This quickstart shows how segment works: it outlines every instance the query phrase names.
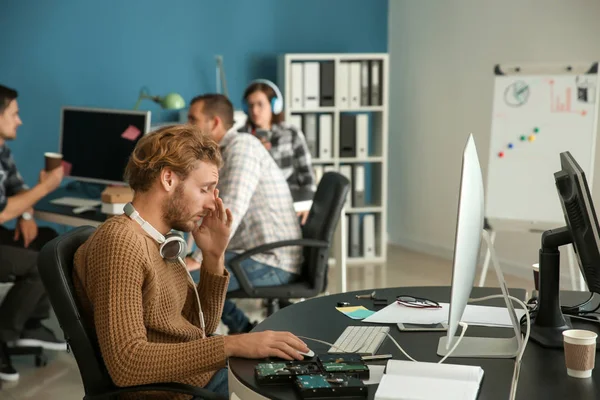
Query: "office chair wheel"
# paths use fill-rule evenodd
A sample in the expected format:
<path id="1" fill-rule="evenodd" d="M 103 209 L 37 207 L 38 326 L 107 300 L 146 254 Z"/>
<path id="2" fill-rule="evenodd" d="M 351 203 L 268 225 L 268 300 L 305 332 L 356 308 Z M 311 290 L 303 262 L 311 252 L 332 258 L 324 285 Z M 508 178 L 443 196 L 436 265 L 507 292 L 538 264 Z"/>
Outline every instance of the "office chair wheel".
<path id="1" fill-rule="evenodd" d="M 42 354 L 40 355 L 36 355 L 35 358 L 35 363 L 36 367 L 46 367 L 48 363 L 48 358 L 46 354 Z"/>

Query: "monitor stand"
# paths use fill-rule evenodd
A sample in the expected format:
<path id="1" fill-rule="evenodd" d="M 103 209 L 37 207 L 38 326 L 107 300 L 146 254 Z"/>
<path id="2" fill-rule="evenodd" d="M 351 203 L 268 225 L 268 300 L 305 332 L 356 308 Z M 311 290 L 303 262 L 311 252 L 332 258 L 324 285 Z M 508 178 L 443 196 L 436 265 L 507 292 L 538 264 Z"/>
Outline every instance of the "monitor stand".
<path id="1" fill-rule="evenodd" d="M 490 255 L 511 320 L 514 332 L 514 336 L 509 338 L 497 338 L 464 336 L 450 357 L 461 358 L 515 358 L 523 340 L 521 334 L 519 322 L 516 315 L 512 301 L 508 297 L 508 291 L 505 280 L 496 255 L 493 243 L 488 232 L 484 228 L 482 235 L 489 249 Z M 440 340 L 438 345 L 437 354 L 441 356 L 447 355 L 454 345 L 453 343 L 447 348 L 448 336 L 443 336 Z M 459 338 L 455 334 L 454 342 Z"/>
<path id="2" fill-rule="evenodd" d="M 546 231 L 542 234 L 541 247 L 539 254 L 539 265 L 540 269 L 539 280 L 538 311 L 534 321 L 532 322 L 530 339 L 544 347 L 555 348 L 563 348 L 563 340 L 562 331 L 572 328 L 563 315 L 561 310 L 559 294 L 560 272 L 560 254 L 559 247 L 565 245 L 572 243 L 571 233 L 567 227 Z"/>

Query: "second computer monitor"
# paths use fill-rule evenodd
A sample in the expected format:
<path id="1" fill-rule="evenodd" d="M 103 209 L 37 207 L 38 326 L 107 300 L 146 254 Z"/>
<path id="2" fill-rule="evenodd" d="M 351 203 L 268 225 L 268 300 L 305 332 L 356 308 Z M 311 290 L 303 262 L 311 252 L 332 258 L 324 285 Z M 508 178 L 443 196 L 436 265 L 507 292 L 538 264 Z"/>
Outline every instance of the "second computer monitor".
<path id="1" fill-rule="evenodd" d="M 63 160 L 71 164 L 71 177 L 78 180 L 106 184 L 123 184 L 124 171 L 130 155 L 139 139 L 150 130 L 151 111 L 118 110 L 74 107 L 63 107 L 61 115 L 60 150 L 63 155 Z"/>
<path id="2" fill-rule="evenodd" d="M 569 151 L 560 154 L 561 170 L 555 173 L 555 180 L 563 212 L 580 268 L 588 286 L 590 292 L 600 293 L 600 239 L 599 228 L 595 209 L 584 172 Z"/>

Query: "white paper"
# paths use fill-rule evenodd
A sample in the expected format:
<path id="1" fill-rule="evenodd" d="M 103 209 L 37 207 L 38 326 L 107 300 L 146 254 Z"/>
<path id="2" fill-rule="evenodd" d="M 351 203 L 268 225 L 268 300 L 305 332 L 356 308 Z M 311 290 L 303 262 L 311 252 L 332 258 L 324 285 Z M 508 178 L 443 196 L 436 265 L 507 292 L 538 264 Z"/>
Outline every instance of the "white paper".
<path id="1" fill-rule="evenodd" d="M 378 384 L 379 384 L 384 374 L 385 369 L 385 365 L 368 365 L 368 367 L 370 371 L 370 376 L 368 380 L 364 380 L 363 382 L 365 385 Z"/>
<path id="2" fill-rule="evenodd" d="M 454 380 L 467 381 L 479 383 L 483 375 L 483 369 L 478 366 L 451 364 L 444 364 L 424 362 L 416 362 L 400 360 L 388 360 L 386 374 L 410 377 L 429 376 L 436 378 L 440 378 Z"/>
<path id="3" fill-rule="evenodd" d="M 313 201 L 311 200 L 307 200 L 303 201 L 293 202 L 295 212 L 305 211 L 309 211 L 312 206 Z"/>
<path id="4" fill-rule="evenodd" d="M 449 303 L 439 303 L 441 308 L 435 309 L 411 308 L 394 302 L 370 317 L 363 320 L 363 322 L 374 323 L 400 323 L 425 324 L 448 323 Z M 507 309 L 502 307 L 498 307 L 467 305 L 461 321 L 465 322 L 470 325 L 497 327 L 512 327 L 512 323 Z M 525 314 L 524 310 L 515 310 L 518 320 Z"/>
<path id="5" fill-rule="evenodd" d="M 385 374 L 383 377 L 375 395 L 375 400 L 437 400 L 441 398 L 445 400 L 463 400 L 476 399 L 479 388 L 479 384 L 470 382 L 446 380 L 441 380 L 429 377 L 412 377 L 389 375 Z"/>
<path id="6" fill-rule="evenodd" d="M 483 374 L 483 369 L 478 366 L 470 366 L 450 364 L 444 364 L 395 360 L 388 360 L 386 373 L 383 377 L 375 395 L 375 400 L 438 400 L 441 392 L 445 400 L 455 400 L 476 399 Z"/>

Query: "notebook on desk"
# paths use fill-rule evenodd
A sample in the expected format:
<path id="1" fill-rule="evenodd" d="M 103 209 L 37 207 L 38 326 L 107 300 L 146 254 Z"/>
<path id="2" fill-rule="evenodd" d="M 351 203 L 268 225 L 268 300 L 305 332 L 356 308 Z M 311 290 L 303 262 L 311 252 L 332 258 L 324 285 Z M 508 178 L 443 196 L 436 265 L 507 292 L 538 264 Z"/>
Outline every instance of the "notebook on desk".
<path id="1" fill-rule="evenodd" d="M 384 374 L 375 395 L 375 400 L 436 400 L 442 398 L 446 400 L 473 400 L 477 398 L 484 372 L 481 367 L 450 364 L 442 364 L 393 360 L 389 360 Z"/>

